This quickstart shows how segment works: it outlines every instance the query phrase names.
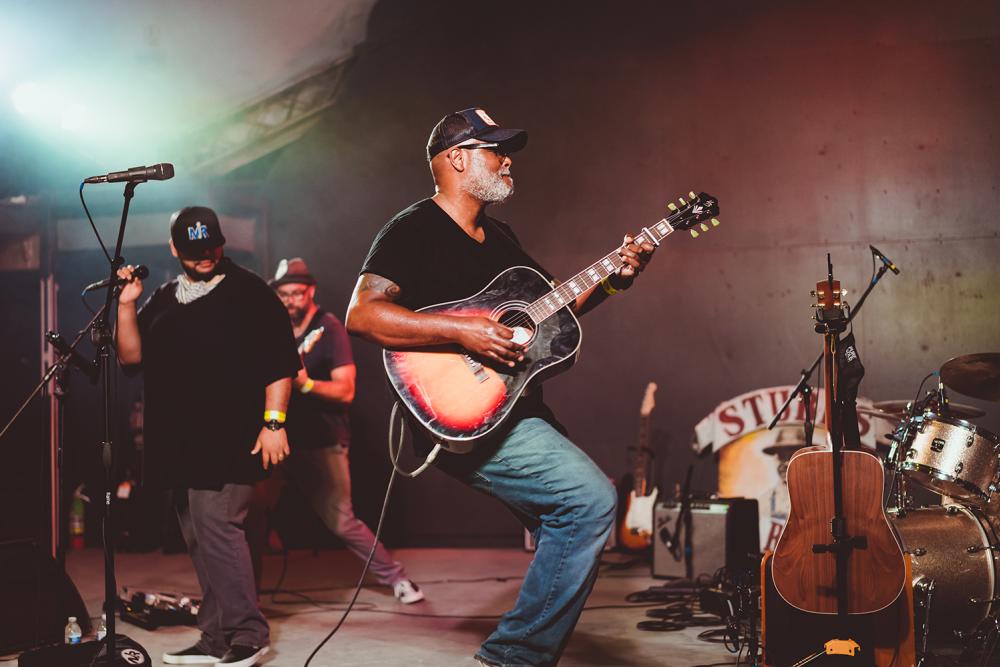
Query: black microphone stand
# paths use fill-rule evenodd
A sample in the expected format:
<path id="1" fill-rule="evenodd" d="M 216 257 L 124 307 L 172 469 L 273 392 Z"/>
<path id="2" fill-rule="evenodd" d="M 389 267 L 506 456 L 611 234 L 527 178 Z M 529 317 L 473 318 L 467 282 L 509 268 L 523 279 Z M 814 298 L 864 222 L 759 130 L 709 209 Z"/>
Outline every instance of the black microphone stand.
<path id="1" fill-rule="evenodd" d="M 136 187 L 146 180 L 129 180 L 124 189 L 124 202 L 119 229 L 106 290 L 105 302 L 94 321 L 93 333 L 97 347 L 97 361 L 102 379 L 103 407 L 103 440 L 100 444 L 101 456 L 105 474 L 103 529 L 105 576 L 105 598 L 103 607 L 107 618 L 107 631 L 104 650 L 97 657 L 93 665 L 125 665 L 116 652 L 116 627 L 115 612 L 118 606 L 114 559 L 115 555 L 112 508 L 113 470 L 113 446 L 111 438 L 112 422 L 112 386 L 111 377 L 113 369 L 112 354 L 113 339 L 109 315 L 114 300 L 120 290 L 116 280 L 118 270 L 125 263 L 121 253 L 129 208 Z"/>

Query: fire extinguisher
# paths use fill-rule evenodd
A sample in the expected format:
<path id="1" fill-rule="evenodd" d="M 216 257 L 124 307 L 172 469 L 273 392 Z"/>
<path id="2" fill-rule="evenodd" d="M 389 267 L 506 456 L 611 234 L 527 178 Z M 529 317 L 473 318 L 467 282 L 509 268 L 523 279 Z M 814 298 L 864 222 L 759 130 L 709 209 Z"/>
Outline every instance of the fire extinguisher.
<path id="1" fill-rule="evenodd" d="M 90 500 L 83 492 L 84 485 L 80 484 L 74 491 L 70 506 L 69 517 L 69 524 L 70 546 L 73 549 L 82 549 L 85 545 L 84 532 L 85 534 L 85 507 L 84 503 Z"/>

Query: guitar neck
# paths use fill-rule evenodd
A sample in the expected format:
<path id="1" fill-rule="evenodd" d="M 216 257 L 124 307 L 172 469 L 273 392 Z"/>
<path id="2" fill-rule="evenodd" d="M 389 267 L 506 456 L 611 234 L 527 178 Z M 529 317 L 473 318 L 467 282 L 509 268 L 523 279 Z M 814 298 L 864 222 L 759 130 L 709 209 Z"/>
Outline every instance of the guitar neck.
<path id="1" fill-rule="evenodd" d="M 651 417 L 648 415 L 640 417 L 638 445 L 635 458 L 635 465 L 633 471 L 633 488 L 637 495 L 645 495 L 647 488 L 647 477 L 648 457 L 650 434 L 650 427 Z"/>
<path id="2" fill-rule="evenodd" d="M 560 285 L 549 293 L 528 306 L 525 311 L 537 325 L 562 308 L 574 301 L 582 294 L 622 268 L 624 262 L 616 249 Z M 651 227 L 646 227 L 633 239 L 636 244 L 648 242 L 656 245 L 676 230 L 670 223 L 679 214 L 675 214 L 661 220 Z"/>

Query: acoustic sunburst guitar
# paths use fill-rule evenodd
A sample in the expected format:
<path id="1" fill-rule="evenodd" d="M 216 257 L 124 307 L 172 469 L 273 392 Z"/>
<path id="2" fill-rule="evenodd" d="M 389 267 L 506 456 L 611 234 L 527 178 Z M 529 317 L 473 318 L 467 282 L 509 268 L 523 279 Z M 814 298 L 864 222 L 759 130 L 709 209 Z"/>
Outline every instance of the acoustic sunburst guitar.
<path id="1" fill-rule="evenodd" d="M 524 345 L 524 361 L 512 368 L 470 355 L 456 345 L 384 350 L 383 357 L 386 373 L 396 394 L 418 424 L 437 442 L 453 453 L 472 450 L 475 441 L 498 427 L 506 418 L 529 384 L 539 382 L 570 367 L 575 360 L 581 341 L 581 328 L 570 306 L 579 296 L 622 268 L 624 263 L 616 249 L 555 288 L 536 270 L 522 266 L 507 268 L 481 290 L 468 298 L 421 308 L 418 312 L 488 317 L 514 329 L 514 341 Z M 636 243 L 649 242 L 657 246 L 676 231 L 689 230 L 694 236 L 719 224 L 715 217 L 719 210 L 717 199 L 705 193 L 692 194 L 668 206 L 671 214 L 633 236 Z"/>

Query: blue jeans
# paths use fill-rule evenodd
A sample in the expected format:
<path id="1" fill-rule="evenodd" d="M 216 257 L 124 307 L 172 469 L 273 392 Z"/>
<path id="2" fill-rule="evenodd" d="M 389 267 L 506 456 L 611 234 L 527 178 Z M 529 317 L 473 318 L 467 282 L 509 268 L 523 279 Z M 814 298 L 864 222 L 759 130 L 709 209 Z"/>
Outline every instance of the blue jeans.
<path id="1" fill-rule="evenodd" d="M 503 615 L 495 631 L 484 642 L 476 656 L 491 664 L 510 667 L 555 665 L 564 649 L 596 579 L 600 555 L 614 525 L 616 497 L 612 484 L 594 462 L 543 419 L 531 418 L 520 421 L 499 443 L 489 447 L 485 455 L 448 456 L 439 467 L 476 489 L 500 500 L 534 533 L 537 547 L 513 609 Z"/>

